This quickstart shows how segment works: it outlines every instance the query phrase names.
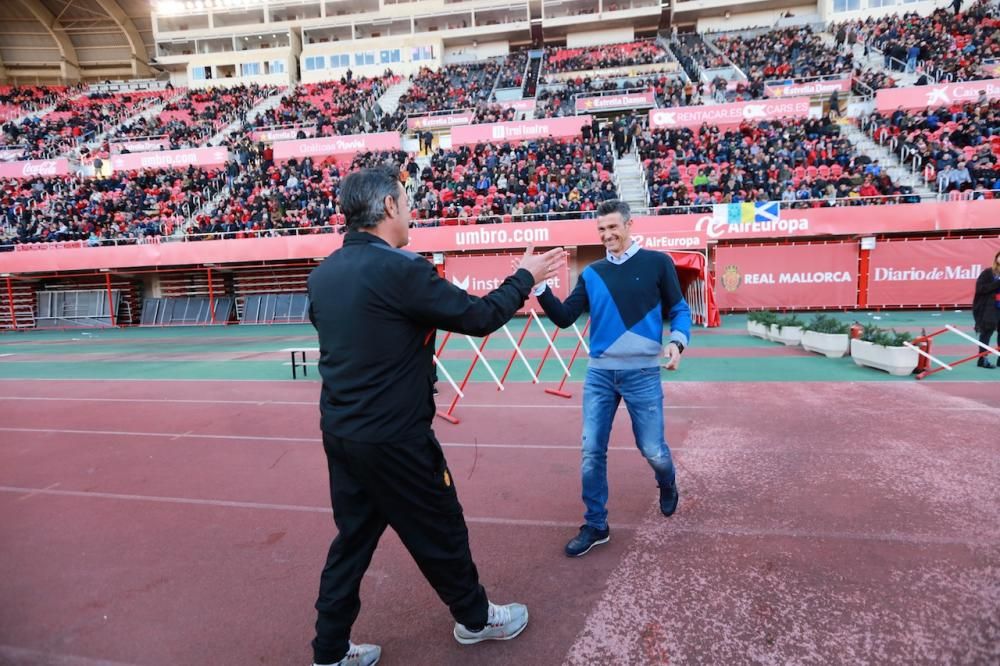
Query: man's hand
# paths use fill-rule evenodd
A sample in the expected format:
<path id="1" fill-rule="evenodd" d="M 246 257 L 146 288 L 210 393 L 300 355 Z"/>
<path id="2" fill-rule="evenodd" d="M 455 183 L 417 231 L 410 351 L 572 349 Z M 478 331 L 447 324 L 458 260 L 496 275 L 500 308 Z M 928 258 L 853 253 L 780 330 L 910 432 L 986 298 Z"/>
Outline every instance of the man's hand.
<path id="1" fill-rule="evenodd" d="M 681 351 L 675 343 L 671 342 L 667 346 L 664 351 L 664 358 L 670 359 L 662 366 L 668 370 L 678 370 L 681 357 Z"/>
<path id="2" fill-rule="evenodd" d="M 566 253 L 563 248 L 554 248 L 541 255 L 534 255 L 534 245 L 528 245 L 524 255 L 516 268 L 528 270 L 532 275 L 536 285 L 556 276 L 564 261 Z"/>

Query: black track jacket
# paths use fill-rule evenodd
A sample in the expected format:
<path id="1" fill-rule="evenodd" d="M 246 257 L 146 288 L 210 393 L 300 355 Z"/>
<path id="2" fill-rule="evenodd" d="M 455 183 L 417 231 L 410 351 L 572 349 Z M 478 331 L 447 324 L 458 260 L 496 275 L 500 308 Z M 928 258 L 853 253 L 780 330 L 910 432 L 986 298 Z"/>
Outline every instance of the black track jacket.
<path id="1" fill-rule="evenodd" d="M 427 437 L 436 410 L 433 398 L 435 335 L 437 328 L 477 336 L 490 334 L 508 321 L 525 301 L 534 283 L 529 271 L 520 269 L 484 298 L 473 297 L 440 277 L 432 264 L 419 255 L 392 247 L 377 236 L 362 232 L 348 232 L 343 247 L 324 260 L 309 276 L 310 318 L 318 333 L 320 350 L 319 370 L 323 381 L 320 406 L 322 431 L 334 436 L 361 442 L 396 442 Z"/>

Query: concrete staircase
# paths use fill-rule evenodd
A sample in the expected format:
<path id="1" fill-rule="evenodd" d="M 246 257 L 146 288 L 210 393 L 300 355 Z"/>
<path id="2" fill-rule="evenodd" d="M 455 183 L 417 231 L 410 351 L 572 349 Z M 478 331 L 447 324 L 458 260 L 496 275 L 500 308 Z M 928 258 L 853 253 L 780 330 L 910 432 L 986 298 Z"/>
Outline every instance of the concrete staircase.
<path id="1" fill-rule="evenodd" d="M 884 57 L 881 53 L 871 50 L 869 57 L 864 55 L 864 44 L 858 43 L 853 46 L 853 60 L 855 67 L 859 67 L 863 70 L 873 69 L 886 72 L 895 79 L 900 87 L 914 85 L 919 75 L 887 69 L 884 63 Z M 828 32 L 819 32 L 818 35 L 825 45 L 832 49 L 836 48 L 835 36 Z"/>
<path id="2" fill-rule="evenodd" d="M 620 199 L 628 203 L 634 211 L 648 208 L 648 194 L 642 176 L 642 167 L 637 154 L 633 149 L 633 152 L 625 154 L 622 159 L 614 159 L 614 175 Z"/>
<path id="3" fill-rule="evenodd" d="M 921 172 L 914 173 L 909 166 L 901 163 L 897 156 L 886 146 L 881 146 L 863 131 L 852 123 L 843 123 L 841 127 L 842 136 L 850 142 L 858 153 L 866 155 L 873 160 L 878 160 L 883 169 L 887 171 L 894 182 L 911 187 L 923 200 L 931 200 L 936 198 L 936 194 L 924 184 L 923 176 Z"/>
<path id="4" fill-rule="evenodd" d="M 245 123 L 250 124 L 259 116 L 267 111 L 279 107 L 281 99 L 289 93 L 288 88 L 282 88 L 275 94 L 266 98 L 249 110 L 248 110 Z M 206 145 L 211 146 L 217 146 L 222 144 L 230 134 L 244 126 L 243 120 L 237 119 L 226 126 L 210 138 Z"/>
<path id="5" fill-rule="evenodd" d="M 386 89 L 384 93 L 378 98 L 377 103 L 384 113 L 388 115 L 394 114 L 398 108 L 399 104 L 399 99 L 408 91 L 412 84 L 408 78 L 405 78 Z"/>
<path id="6" fill-rule="evenodd" d="M 71 152 L 71 157 L 76 158 L 80 157 L 81 148 L 85 146 L 92 152 L 96 150 L 102 146 L 104 141 L 113 136 L 117 130 L 128 127 L 134 123 L 142 119 L 150 119 L 160 114 L 167 105 L 178 100 L 184 96 L 184 91 L 183 91 L 145 108 L 138 113 L 129 117 L 117 125 L 107 129 L 104 133 L 97 135 L 88 142 L 77 147 Z"/>

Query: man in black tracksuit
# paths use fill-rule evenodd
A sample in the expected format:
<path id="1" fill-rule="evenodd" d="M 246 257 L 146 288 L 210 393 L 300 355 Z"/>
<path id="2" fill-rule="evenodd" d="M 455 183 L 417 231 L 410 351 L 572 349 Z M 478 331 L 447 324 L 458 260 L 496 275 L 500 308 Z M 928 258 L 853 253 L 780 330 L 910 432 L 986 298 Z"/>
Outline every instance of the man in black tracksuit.
<path id="1" fill-rule="evenodd" d="M 515 637 L 527 623 L 527 610 L 522 604 L 496 605 L 489 603 L 471 556 L 464 517 L 442 449 L 432 430 L 435 336 L 437 328 L 473 335 L 485 335 L 498 329 L 516 313 L 534 285 L 554 275 L 564 256 L 561 248 L 539 256 L 527 251 L 517 271 L 483 299 L 472 296 L 439 277 L 434 267 L 421 256 L 399 249 L 407 244 L 410 215 L 406 192 L 392 168 L 375 168 L 353 173 L 343 181 L 339 201 L 349 226 L 343 247 L 326 259 L 309 277 L 310 317 L 318 333 L 320 350 L 319 370 L 322 377 L 321 424 L 330 477 L 331 496 L 338 535 L 331 546 L 321 578 L 314 650 L 314 663 L 370 666 L 381 656 L 378 646 L 350 643 L 350 629 L 360 610 L 359 586 L 381 535 L 391 525 L 456 621 L 454 636 L 462 644 Z"/>
<path id="2" fill-rule="evenodd" d="M 981 344 L 989 346 L 992 336 L 997 331 L 1000 318 L 1000 252 L 996 252 L 992 266 L 982 271 L 976 281 L 973 305 L 973 314 L 975 322 L 975 329 L 979 334 L 979 340 Z M 1000 366 L 991 362 L 990 354 L 979 358 L 977 365 L 983 368 L 993 369 Z M 982 352 L 981 348 L 977 347 L 977 352 Z"/>

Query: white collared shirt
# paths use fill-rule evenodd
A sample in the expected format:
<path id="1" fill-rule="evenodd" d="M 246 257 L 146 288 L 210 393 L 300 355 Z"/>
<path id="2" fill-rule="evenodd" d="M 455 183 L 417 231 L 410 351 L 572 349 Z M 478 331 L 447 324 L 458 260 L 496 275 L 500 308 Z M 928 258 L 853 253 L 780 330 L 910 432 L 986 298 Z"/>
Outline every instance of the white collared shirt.
<path id="1" fill-rule="evenodd" d="M 609 251 L 607 252 L 606 257 L 609 262 L 615 265 L 620 265 L 622 264 L 637 253 L 641 247 L 637 241 L 633 241 L 632 245 L 618 258 Z M 544 282 L 532 290 L 532 292 L 535 296 L 539 296 L 544 293 L 548 285 Z"/>
<path id="2" fill-rule="evenodd" d="M 632 245 L 618 258 L 609 251 L 607 253 L 607 259 L 611 264 L 620 265 L 636 254 L 640 248 L 638 241 L 633 241 Z"/>

